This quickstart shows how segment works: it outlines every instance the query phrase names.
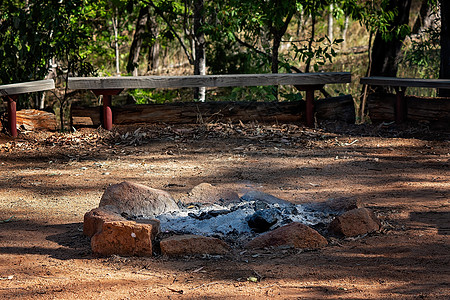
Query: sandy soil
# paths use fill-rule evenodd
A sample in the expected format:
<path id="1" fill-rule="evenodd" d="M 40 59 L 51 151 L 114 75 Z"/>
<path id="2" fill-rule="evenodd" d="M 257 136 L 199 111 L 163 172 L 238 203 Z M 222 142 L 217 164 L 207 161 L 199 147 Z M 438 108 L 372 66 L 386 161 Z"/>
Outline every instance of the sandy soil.
<path id="1" fill-rule="evenodd" d="M 322 129 L 312 130 L 293 125 L 281 126 L 211 124 L 203 126 L 166 127 L 162 126 L 116 127 L 113 133 L 88 128 L 72 134 L 23 132 L 16 141 L 0 134 L 0 279 L 0 298 L 5 299 L 185 299 L 270 299 L 450 299 L 450 146 L 448 133 L 428 131 L 422 128 L 382 126 L 348 126 L 329 124 Z M 244 252 L 239 249 L 224 257 L 147 258 L 95 257 L 91 254 L 89 241 L 81 232 L 84 213 L 96 207 L 105 188 L 125 179 L 169 191 L 176 198 L 180 198 L 196 185 L 205 182 L 235 190 L 241 194 L 254 188 L 296 203 L 323 201 L 331 197 L 357 196 L 382 219 L 384 226 L 381 232 L 358 238 L 330 240 L 330 245 L 318 251 L 298 251 L 284 249 Z M 257 277 L 257 282 L 248 281 L 248 277 Z"/>

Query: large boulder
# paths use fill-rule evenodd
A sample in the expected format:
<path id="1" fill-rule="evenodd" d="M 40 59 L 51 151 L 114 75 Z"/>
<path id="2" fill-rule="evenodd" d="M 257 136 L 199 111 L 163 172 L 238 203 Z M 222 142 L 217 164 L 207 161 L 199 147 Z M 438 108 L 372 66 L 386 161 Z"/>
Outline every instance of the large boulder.
<path id="1" fill-rule="evenodd" d="M 227 204 L 240 201 L 239 195 L 235 192 L 224 188 L 214 186 L 208 183 L 201 183 L 193 188 L 188 194 L 187 196 L 181 199 L 185 203 L 191 203 L 214 204 Z"/>
<path id="2" fill-rule="evenodd" d="M 106 189 L 100 201 L 99 207 L 110 205 L 117 207 L 121 214 L 125 214 L 130 217 L 135 216 L 141 216 L 147 218 L 151 218 L 161 214 L 176 211 L 179 209 L 176 203 L 169 193 L 161 190 L 151 188 L 144 185 L 129 182 L 125 181 L 111 186 Z"/>
<path id="3" fill-rule="evenodd" d="M 91 247 L 94 254 L 104 256 L 114 255 L 127 256 L 152 256 L 152 240 L 155 238 L 154 233 L 155 231 L 150 224 L 137 224 L 132 221 L 114 221 L 112 222 L 104 222 L 102 226 L 102 230 L 94 235 L 91 240 Z"/>
<path id="4" fill-rule="evenodd" d="M 248 242 L 244 247 L 254 249 L 269 247 L 274 246 L 274 247 L 283 246 L 290 246 L 301 249 L 313 249 L 322 247 L 328 244 L 327 240 L 315 230 L 303 224 L 296 222 L 294 222 L 274 230 L 261 235 Z"/>
<path id="5" fill-rule="evenodd" d="M 337 217 L 330 223 L 329 227 L 329 231 L 334 233 L 340 235 L 348 237 L 356 236 L 372 232 L 377 231 L 381 228 L 381 224 L 375 215 L 372 210 L 365 208 L 359 208 L 348 211 Z"/>
<path id="6" fill-rule="evenodd" d="M 107 222 L 116 221 L 126 221 L 126 219 L 121 216 L 119 210 L 113 206 L 107 205 L 107 206 L 96 208 L 88 212 L 84 215 L 83 232 L 85 236 L 91 237 L 102 230 L 103 223 Z"/>
<path id="7" fill-rule="evenodd" d="M 228 253 L 231 247 L 223 241 L 219 239 L 215 238 L 196 235 L 177 235 L 165 239 L 160 242 L 161 254 L 168 256 L 200 255 L 203 254 L 213 254 L 220 255 Z"/>

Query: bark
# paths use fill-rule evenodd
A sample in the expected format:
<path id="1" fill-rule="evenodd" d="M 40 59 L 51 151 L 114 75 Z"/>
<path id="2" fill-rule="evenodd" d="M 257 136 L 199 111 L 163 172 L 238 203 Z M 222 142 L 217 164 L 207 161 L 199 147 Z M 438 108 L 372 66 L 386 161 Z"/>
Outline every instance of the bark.
<path id="1" fill-rule="evenodd" d="M 149 29 L 148 29 L 151 33 L 154 39 L 154 41 L 149 50 L 148 61 L 149 61 L 148 70 L 155 70 L 159 68 L 160 62 L 160 45 L 158 41 L 159 29 L 155 16 L 151 16 L 149 20 L 148 25 Z"/>
<path id="2" fill-rule="evenodd" d="M 203 12 L 204 4 L 204 0 L 195 0 L 194 5 L 194 41 L 195 45 L 194 68 L 194 75 L 206 75 L 206 65 L 205 42 L 205 38 L 203 30 L 204 20 Z M 194 89 L 194 99 L 198 99 L 200 102 L 204 102 L 206 97 L 206 91 L 205 87 L 200 87 Z"/>
<path id="3" fill-rule="evenodd" d="M 328 30 L 327 34 L 330 41 L 333 41 L 334 37 L 333 36 L 334 22 L 333 15 L 333 11 L 334 7 L 333 4 L 330 4 L 329 8 L 328 21 Z"/>
<path id="4" fill-rule="evenodd" d="M 277 122 L 296 123 L 305 119 L 305 101 L 296 101 L 294 102 L 206 102 L 202 103 L 194 102 L 173 103 L 169 104 L 134 105 L 112 108 L 113 112 L 114 124 L 155 123 L 178 124 L 192 124 L 200 122 L 208 123 L 213 121 L 228 122 L 248 122 L 252 121 L 265 122 Z M 355 113 L 353 100 L 350 94 L 348 95 L 314 101 L 316 116 L 319 120 L 338 120 L 353 123 L 355 119 Z M 98 127 L 101 123 L 101 107 L 83 107 L 71 106 L 71 124 L 75 127 L 87 127 L 85 126 Z"/>
<path id="5" fill-rule="evenodd" d="M 448 129 L 448 124 L 450 124 L 450 100 L 447 98 L 431 98 L 411 96 L 406 96 L 405 98 L 407 110 L 407 120 L 410 122 L 425 124 L 434 129 Z M 395 120 L 395 108 L 396 94 L 375 93 L 377 94 L 371 94 L 368 98 L 368 104 L 370 119 L 374 122 L 387 122 Z"/>
<path id="6" fill-rule="evenodd" d="M 116 73 L 119 77 L 120 75 L 120 57 L 118 39 L 118 17 L 117 13 L 115 13 L 112 19 L 113 27 L 114 39 L 115 55 L 115 59 Z"/>
<path id="7" fill-rule="evenodd" d="M 371 76 L 379 76 L 396 77 L 398 69 L 398 64 L 404 39 L 404 37 L 393 36 L 389 41 L 383 40 L 381 32 L 377 32 L 374 42 L 372 50 Z M 411 0 L 393 0 L 395 1 L 390 1 L 388 10 L 397 10 L 398 12 L 391 25 L 391 28 L 396 28 L 407 23 L 408 25 Z"/>
<path id="8" fill-rule="evenodd" d="M 430 27 L 432 23 L 432 8 L 428 0 L 423 0 L 421 6 L 420 10 L 413 27 L 412 30 L 412 34 L 418 34 L 424 30 Z"/>
<path id="9" fill-rule="evenodd" d="M 440 0 L 441 22 L 441 40 L 440 38 L 441 51 L 440 78 L 443 79 L 450 79 L 450 25 L 450 2 L 447 0 Z M 446 97 L 450 97 L 450 90 L 441 89 L 439 92 L 439 96 Z"/>
<path id="10" fill-rule="evenodd" d="M 138 76 L 138 65 L 139 57 L 142 45 L 146 31 L 146 26 L 148 21 L 149 15 L 149 10 L 147 6 L 144 6 L 140 9 L 138 17 L 135 31 L 132 43 L 130 49 L 128 61 L 127 66 L 127 72 L 132 73 L 133 76 Z"/>
<path id="11" fill-rule="evenodd" d="M 342 39 L 344 40 L 343 45 L 345 49 L 347 42 L 347 35 L 349 24 L 349 17 L 347 14 L 345 17 L 344 26 L 342 34 Z"/>

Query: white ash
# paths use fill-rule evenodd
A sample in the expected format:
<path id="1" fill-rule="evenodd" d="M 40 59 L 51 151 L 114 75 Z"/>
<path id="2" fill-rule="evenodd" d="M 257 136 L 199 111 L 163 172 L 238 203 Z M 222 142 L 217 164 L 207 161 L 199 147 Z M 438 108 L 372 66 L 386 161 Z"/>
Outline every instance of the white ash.
<path id="1" fill-rule="evenodd" d="M 326 212 L 314 211 L 308 210 L 304 205 L 286 205 L 262 203 L 261 201 L 245 201 L 238 203 L 234 203 L 227 205 L 223 205 L 215 204 L 207 206 L 203 206 L 199 204 L 182 207 L 176 212 L 163 214 L 156 217 L 161 223 L 161 228 L 162 232 L 172 232 L 182 234 L 193 234 L 207 236 L 214 236 L 219 235 L 223 236 L 232 235 L 252 234 L 253 232 L 247 222 L 248 218 L 254 214 L 257 210 L 266 209 L 275 209 L 281 217 L 278 220 L 269 230 L 272 230 L 285 224 L 293 222 L 299 222 L 308 225 L 315 225 L 321 223 L 330 223 L 333 216 Z"/>

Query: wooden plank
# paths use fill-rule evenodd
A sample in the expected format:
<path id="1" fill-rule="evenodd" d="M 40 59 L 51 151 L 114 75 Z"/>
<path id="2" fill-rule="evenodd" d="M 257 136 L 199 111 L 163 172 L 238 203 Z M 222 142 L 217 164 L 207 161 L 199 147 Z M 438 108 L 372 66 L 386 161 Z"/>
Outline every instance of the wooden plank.
<path id="1" fill-rule="evenodd" d="M 267 123 L 297 123 L 305 119 L 305 101 L 296 101 L 294 102 L 206 102 L 202 103 L 194 102 L 188 102 L 164 104 L 134 105 L 128 105 L 120 107 L 112 107 L 114 124 L 155 123 L 180 124 L 192 124 L 204 122 L 207 123 L 217 121 L 226 122 L 230 121 L 235 122 L 246 122 L 255 121 Z M 315 101 L 315 105 L 317 109 L 316 117 L 320 120 L 339 120 L 354 123 L 355 115 L 352 96 L 348 95 Z M 71 111 L 71 122 L 74 127 L 97 126 L 101 125 L 101 107 L 82 107 L 72 106 Z"/>
<path id="2" fill-rule="evenodd" d="M 75 77 L 69 78 L 68 85 L 69 89 L 88 89 L 95 90 L 99 89 L 154 88 L 211 87 L 247 86 L 286 85 L 319 85 L 335 83 L 349 83 L 351 80 L 351 74 L 347 72 L 331 72 L 327 73 L 306 73 L 268 74 L 247 74 L 225 75 L 202 75 L 180 76 L 146 76 L 102 77 Z"/>
<path id="3" fill-rule="evenodd" d="M 450 79 L 423 79 L 407 78 L 385 77 L 379 77 L 373 76 L 375 77 L 364 77 L 360 79 L 360 83 L 363 84 L 383 86 L 406 87 L 424 87 L 431 88 L 450 89 Z"/>
<path id="4" fill-rule="evenodd" d="M 28 82 L 19 83 L 4 85 L 0 85 L 0 96 L 13 95 L 28 93 L 48 90 L 56 88 L 53 79 L 49 79 L 47 80 L 43 80 Z"/>

